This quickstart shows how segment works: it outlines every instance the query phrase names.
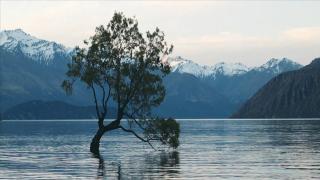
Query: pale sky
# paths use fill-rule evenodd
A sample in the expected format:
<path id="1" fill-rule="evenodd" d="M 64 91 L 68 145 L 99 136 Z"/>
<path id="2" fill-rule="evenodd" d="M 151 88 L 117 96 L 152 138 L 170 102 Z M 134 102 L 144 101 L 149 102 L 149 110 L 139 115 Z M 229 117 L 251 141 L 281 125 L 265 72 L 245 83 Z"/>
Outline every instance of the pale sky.
<path id="1" fill-rule="evenodd" d="M 88 39 L 94 33 L 95 27 L 108 22 L 115 11 L 120 11 L 129 16 L 137 16 L 141 31 L 153 30 L 157 27 L 164 31 L 168 42 L 174 45 L 174 56 L 178 55 L 202 64 L 212 65 L 218 62 L 240 62 L 250 66 L 261 65 L 269 59 L 286 57 L 303 64 L 307 64 L 316 57 L 320 57 L 320 1 L 287 1 L 283 0 L 273 1 L 243 1 L 237 0 L 219 1 L 185 1 L 181 0 L 169 1 L 133 1 L 102 1 L 52 1 L 42 1 L 38 0 L 30 1 L 6 1 L 0 0 L 0 29 L 4 30 L 20 28 L 32 35 L 44 39 L 58 42 L 70 47 L 81 45 L 84 39 Z"/>

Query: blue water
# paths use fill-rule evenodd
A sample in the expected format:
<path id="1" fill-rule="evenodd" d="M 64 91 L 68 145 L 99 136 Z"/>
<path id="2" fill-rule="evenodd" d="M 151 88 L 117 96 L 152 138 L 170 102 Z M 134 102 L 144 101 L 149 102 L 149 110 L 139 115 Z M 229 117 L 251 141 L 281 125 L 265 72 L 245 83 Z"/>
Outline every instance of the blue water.
<path id="1" fill-rule="evenodd" d="M 104 136 L 101 146 L 101 158 L 92 157 L 89 151 L 89 144 L 97 126 L 96 122 L 90 121 L 24 121 L 14 122 L 6 121 L 0 122 L 0 179 L 99 179 L 215 179 L 320 179 L 320 121 L 314 120 L 219 120 L 190 120 L 181 122 L 181 146 L 175 151 L 169 149 L 164 152 L 153 151 L 149 146 L 129 134 L 119 131 L 110 132 Z"/>

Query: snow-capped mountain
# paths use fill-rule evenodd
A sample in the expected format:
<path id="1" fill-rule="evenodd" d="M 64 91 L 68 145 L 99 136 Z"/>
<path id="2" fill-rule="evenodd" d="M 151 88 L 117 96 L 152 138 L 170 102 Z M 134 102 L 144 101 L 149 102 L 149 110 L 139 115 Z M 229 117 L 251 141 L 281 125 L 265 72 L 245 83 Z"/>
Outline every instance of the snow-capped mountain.
<path id="1" fill-rule="evenodd" d="M 244 102 L 271 79 L 280 73 L 298 69 L 302 66 L 288 59 L 272 59 L 262 66 L 254 68 L 250 68 L 240 63 L 231 64 L 227 63 L 220 63 L 210 66 L 201 65 L 189 60 L 184 59 L 180 57 L 168 58 L 168 62 L 171 66 L 173 71 L 178 73 L 172 73 L 163 80 L 167 90 L 167 93 L 165 101 L 159 110 L 163 115 L 175 117 L 189 118 L 196 117 L 210 118 L 215 117 L 226 117 L 232 113 L 240 104 Z M 57 101 L 64 101 L 72 104 L 87 105 L 91 105 L 92 101 L 90 92 L 81 84 L 75 85 L 75 92 L 73 96 L 66 96 L 61 87 L 61 82 L 65 79 L 66 65 L 70 58 L 73 49 L 69 49 L 57 43 L 39 39 L 28 34 L 19 29 L 16 30 L 0 31 L 0 75 L 1 79 L 0 108 L 0 112 L 15 105 L 28 101 L 34 100 Z"/>
<path id="2" fill-rule="evenodd" d="M 50 41 L 39 39 L 26 33 L 20 29 L 16 29 L 14 30 L 8 30 L 0 31 L 0 48 L 13 53 L 21 53 L 27 57 L 31 58 L 33 60 L 38 61 L 42 64 L 46 64 L 47 65 L 52 63 L 52 60 L 58 57 L 62 57 L 64 58 L 68 57 L 70 53 L 73 49 L 69 48 L 57 43 Z"/>
<path id="3" fill-rule="evenodd" d="M 254 70 L 258 71 L 262 71 L 269 72 L 274 74 L 278 74 L 288 70 L 288 67 L 293 68 L 291 67 L 296 67 L 297 70 L 303 66 L 289 59 L 285 58 L 280 59 L 272 58 L 267 62 L 259 67 L 254 68 Z"/>
<path id="4" fill-rule="evenodd" d="M 221 62 L 216 64 L 212 66 L 200 65 L 190 60 L 185 59 L 179 56 L 174 58 L 168 58 L 168 62 L 172 68 L 172 72 L 185 73 L 191 74 L 197 77 L 202 78 L 208 77 L 215 78 L 219 75 L 224 76 L 237 76 L 242 75 L 252 70 L 256 71 L 272 73 L 273 74 L 278 74 L 286 71 L 292 69 L 298 69 L 303 66 L 287 58 L 279 59 L 272 58 L 264 64 L 258 67 L 251 68 L 241 63 L 229 63 Z"/>
<path id="5" fill-rule="evenodd" d="M 168 62 L 171 67 L 172 72 L 175 72 L 192 74 L 198 77 L 202 77 L 209 76 L 212 74 L 212 70 L 211 67 L 207 66 L 202 66 L 190 60 L 184 59 L 181 57 L 179 56 L 175 58 L 168 58 Z"/>
<path id="6" fill-rule="evenodd" d="M 168 58 L 168 63 L 169 63 L 171 67 L 173 72 L 186 73 L 188 73 L 202 78 L 205 77 L 215 77 L 218 75 L 223 75 L 228 76 L 239 75 L 247 72 L 251 69 L 246 66 L 240 63 L 226 63 L 224 62 L 218 63 L 212 66 L 200 65 L 190 60 L 184 59 L 179 56 L 175 58 Z"/>
<path id="7" fill-rule="evenodd" d="M 214 74 L 220 74 L 228 76 L 239 75 L 243 74 L 249 71 L 251 69 L 245 65 L 241 63 L 229 63 L 221 62 L 219 63 L 218 63 L 213 66 L 213 70 Z"/>

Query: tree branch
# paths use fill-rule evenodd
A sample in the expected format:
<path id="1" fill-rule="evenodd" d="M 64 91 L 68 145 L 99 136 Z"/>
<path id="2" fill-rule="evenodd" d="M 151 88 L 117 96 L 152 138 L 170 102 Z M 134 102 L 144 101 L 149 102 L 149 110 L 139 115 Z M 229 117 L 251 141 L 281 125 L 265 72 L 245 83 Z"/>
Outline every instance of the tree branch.
<path id="1" fill-rule="evenodd" d="M 137 121 L 136 118 L 126 113 L 125 116 L 126 116 L 131 119 L 134 120 L 134 121 L 142 130 L 146 130 L 145 129 L 142 125 L 142 124 Z"/>
<path id="2" fill-rule="evenodd" d="M 103 92 L 102 97 L 102 104 L 101 102 L 104 111 L 101 113 L 102 117 L 104 118 L 106 113 L 105 98 L 105 93 L 106 95 L 105 90 L 105 89 L 103 85 L 102 85 L 100 81 L 97 82 L 97 83 L 102 90 L 102 94 Z"/>
<path id="3" fill-rule="evenodd" d="M 118 108 L 117 106 L 118 111 L 117 115 L 117 119 L 121 119 L 120 116 L 120 112 L 121 108 L 120 101 L 121 96 L 120 89 L 120 82 L 121 78 L 120 73 L 121 59 L 119 60 L 118 58 L 116 61 L 117 65 L 116 66 L 117 73 L 116 84 L 117 98 Z"/>
<path id="4" fill-rule="evenodd" d="M 103 126 L 103 131 L 105 132 L 116 129 L 121 128 L 119 127 L 120 123 L 120 120 L 116 119 L 112 121 L 108 124 L 109 125 Z"/>
<path id="5" fill-rule="evenodd" d="M 123 112 L 123 111 L 126 107 L 130 101 L 131 99 L 134 95 L 136 90 L 140 85 L 140 84 L 142 81 L 144 73 L 142 71 L 142 73 L 139 71 L 137 71 L 138 75 L 134 75 L 134 77 L 139 77 L 138 81 L 133 86 L 133 82 L 134 78 L 130 83 L 130 89 L 127 95 L 126 101 L 124 103 L 120 110 L 121 110 L 122 114 Z M 138 76 L 139 75 L 141 76 Z"/>
<path id="6" fill-rule="evenodd" d="M 108 80 L 107 79 L 108 88 L 109 86 L 108 90 L 108 94 L 106 99 L 104 103 L 105 103 L 105 107 L 107 107 L 107 102 L 108 102 L 111 95 L 111 88 Z"/>
<path id="7" fill-rule="evenodd" d="M 139 139 L 144 142 L 147 142 L 154 150 L 158 150 L 151 144 L 150 139 L 145 139 L 141 137 L 135 132 L 133 130 L 124 128 L 123 126 L 119 125 L 119 129 L 120 127 L 123 131 L 132 133 L 134 135 Z"/>
<path id="8" fill-rule="evenodd" d="M 100 120 L 100 112 L 97 100 L 96 93 L 95 89 L 93 84 L 90 85 L 92 86 L 90 86 L 93 92 L 95 104 L 96 110 L 97 115 Z"/>

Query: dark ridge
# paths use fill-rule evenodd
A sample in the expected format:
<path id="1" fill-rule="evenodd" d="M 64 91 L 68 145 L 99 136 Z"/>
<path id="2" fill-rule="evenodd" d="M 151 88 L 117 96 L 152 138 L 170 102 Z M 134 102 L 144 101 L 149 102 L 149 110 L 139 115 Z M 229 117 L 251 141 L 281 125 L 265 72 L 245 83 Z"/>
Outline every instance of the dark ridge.
<path id="1" fill-rule="evenodd" d="M 251 98 L 242 106 L 238 112 L 235 113 L 230 117 L 235 118 L 320 118 L 320 58 L 317 58 L 308 65 L 298 70 L 282 73 L 271 80 L 265 85 Z"/>

